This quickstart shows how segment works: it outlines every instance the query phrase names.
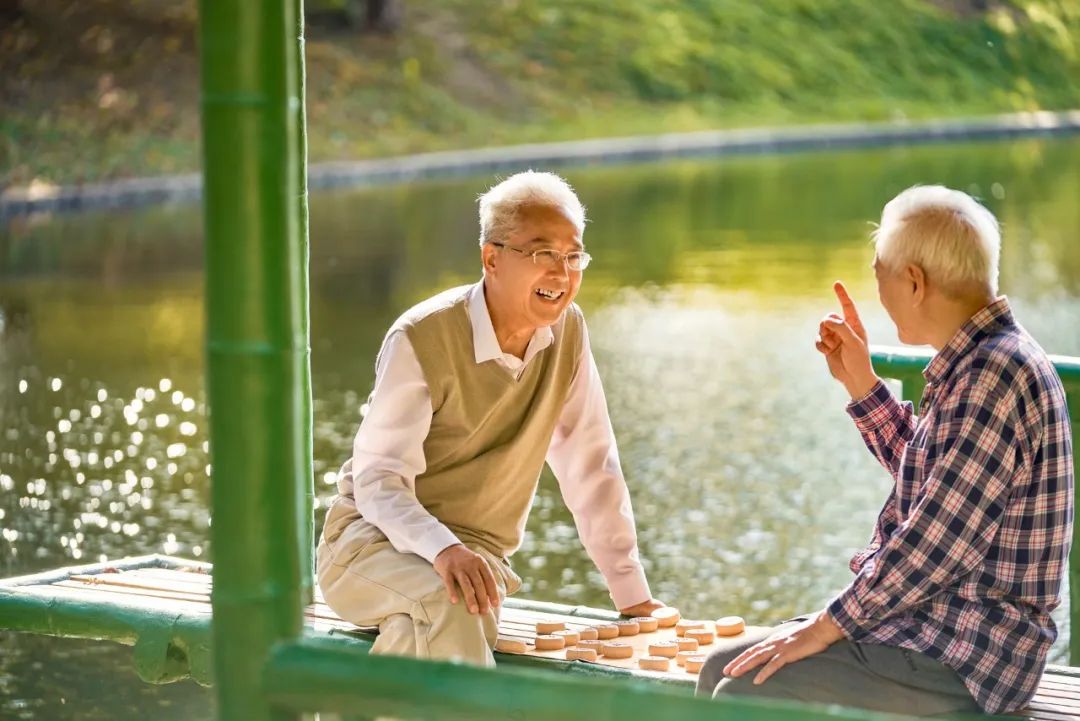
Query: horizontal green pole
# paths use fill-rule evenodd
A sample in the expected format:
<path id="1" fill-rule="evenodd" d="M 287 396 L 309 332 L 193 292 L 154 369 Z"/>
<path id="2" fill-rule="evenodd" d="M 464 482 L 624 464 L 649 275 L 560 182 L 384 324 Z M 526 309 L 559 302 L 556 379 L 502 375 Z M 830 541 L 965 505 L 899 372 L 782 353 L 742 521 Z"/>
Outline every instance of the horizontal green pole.
<path id="1" fill-rule="evenodd" d="M 922 348 L 904 348 L 885 346 L 872 346 L 870 350 L 874 368 L 882 377 L 895 378 L 902 381 L 917 377 L 921 379 L 923 370 L 934 355 L 934 351 Z M 1060 355 L 1049 356 L 1065 386 L 1080 389 L 1080 357 Z"/>
<path id="2" fill-rule="evenodd" d="M 59 637 L 111 641 L 134 647 L 134 663 L 136 672 L 142 680 L 152 683 L 166 683 L 190 676 L 203 685 L 209 684 L 211 676 L 211 632 L 209 615 L 179 615 L 174 608 L 152 609 L 134 599 L 130 604 L 112 602 L 104 604 L 89 597 L 65 597 L 45 591 L 23 587 L 0 587 L 0 629 Z"/>
<path id="3" fill-rule="evenodd" d="M 605 679 L 584 679 L 519 669 L 492 669 L 399 657 L 370 655 L 358 649 L 309 638 L 276 646 L 263 675 L 264 691 L 275 706 L 301 711 L 354 713 L 362 709 L 366 716 L 399 716 L 409 718 L 466 719 L 512 719 L 516 721 L 565 721 L 572 718 L 593 721 L 654 721 L 659 718 L 686 721 L 716 721 L 723 718 L 744 721 L 813 721 L 820 719 L 882 720 L 901 717 L 853 710 L 770 701 L 731 699 L 711 701 L 644 682 L 616 682 Z"/>

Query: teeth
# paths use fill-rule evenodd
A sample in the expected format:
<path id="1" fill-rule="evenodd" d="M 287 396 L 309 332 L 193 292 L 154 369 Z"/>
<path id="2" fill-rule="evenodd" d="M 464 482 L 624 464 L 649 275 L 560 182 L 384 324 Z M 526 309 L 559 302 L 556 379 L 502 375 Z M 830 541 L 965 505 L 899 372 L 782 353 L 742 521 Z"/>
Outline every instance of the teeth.
<path id="1" fill-rule="evenodd" d="M 537 289 L 536 292 L 540 296 L 550 300 L 554 300 L 560 298 L 564 291 L 551 291 L 543 289 Z"/>

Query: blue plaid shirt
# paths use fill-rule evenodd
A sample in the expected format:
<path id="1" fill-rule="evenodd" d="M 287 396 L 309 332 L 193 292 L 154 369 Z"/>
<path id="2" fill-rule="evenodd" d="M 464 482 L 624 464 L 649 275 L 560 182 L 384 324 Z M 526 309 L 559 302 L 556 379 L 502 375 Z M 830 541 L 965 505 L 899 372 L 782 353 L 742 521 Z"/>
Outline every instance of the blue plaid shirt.
<path id="1" fill-rule="evenodd" d="M 869 545 L 850 561 L 855 578 L 827 607 L 830 616 L 851 640 L 906 648 L 925 653 L 957 671 L 980 707 L 991 714 L 1021 709 L 1035 693 L 1057 632 L 1050 614 L 1058 605 L 1072 534 L 1073 512 L 1073 469 L 1069 420 L 1064 391 L 1053 365 L 1039 345 L 1015 321 L 1004 296 L 974 315 L 925 367 L 926 389 L 916 417 L 911 403 L 899 403 L 883 383 L 847 407 L 866 444 L 896 481 L 877 522 Z"/>

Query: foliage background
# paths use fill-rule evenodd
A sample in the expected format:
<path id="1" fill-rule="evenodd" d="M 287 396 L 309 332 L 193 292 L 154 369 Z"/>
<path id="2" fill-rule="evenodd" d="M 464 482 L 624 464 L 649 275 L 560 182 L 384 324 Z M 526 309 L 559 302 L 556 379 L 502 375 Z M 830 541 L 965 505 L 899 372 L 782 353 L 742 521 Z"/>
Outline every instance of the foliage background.
<path id="1" fill-rule="evenodd" d="M 404 22 L 395 34 L 363 33 L 347 26 L 334 0 L 309 0 L 307 37 L 309 141 L 311 161 L 350 159 L 485 145 L 753 125 L 951 116 L 1080 106 L 1080 4 L 1072 0 L 639 0 L 630 3 L 605 0 L 403 0 Z M 65 183 L 196 170 L 199 165 L 195 0 L 25 0 L 0 22 L 0 184 Z"/>

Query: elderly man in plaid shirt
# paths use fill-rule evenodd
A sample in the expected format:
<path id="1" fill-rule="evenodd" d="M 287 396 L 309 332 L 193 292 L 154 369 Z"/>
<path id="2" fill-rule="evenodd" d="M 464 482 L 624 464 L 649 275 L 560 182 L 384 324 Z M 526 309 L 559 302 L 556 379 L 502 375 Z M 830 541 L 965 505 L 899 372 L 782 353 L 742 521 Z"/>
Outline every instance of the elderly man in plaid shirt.
<path id="1" fill-rule="evenodd" d="M 853 398 L 847 409 L 869 449 L 896 480 L 867 546 L 850 561 L 855 578 L 821 611 L 713 651 L 699 679 L 700 694 L 735 694 L 847 705 L 914 715 L 935 715 L 966 711 L 1007 712 L 1023 707 L 1034 695 L 1057 633 L 1050 613 L 1059 604 L 1073 524 L 1073 471 L 1069 422 L 1063 386 L 1045 352 L 1014 319 L 1007 298 L 996 295 L 1000 234 L 994 215 L 964 193 L 936 186 L 910 188 L 886 205 L 877 233 L 874 266 L 880 299 L 906 344 L 931 344 L 937 352 L 923 372 L 927 383 L 919 410 L 897 400 L 872 370 L 865 329 L 842 283 L 834 286 L 843 314 L 830 314 L 820 324 L 817 345 L 831 372 Z"/>

